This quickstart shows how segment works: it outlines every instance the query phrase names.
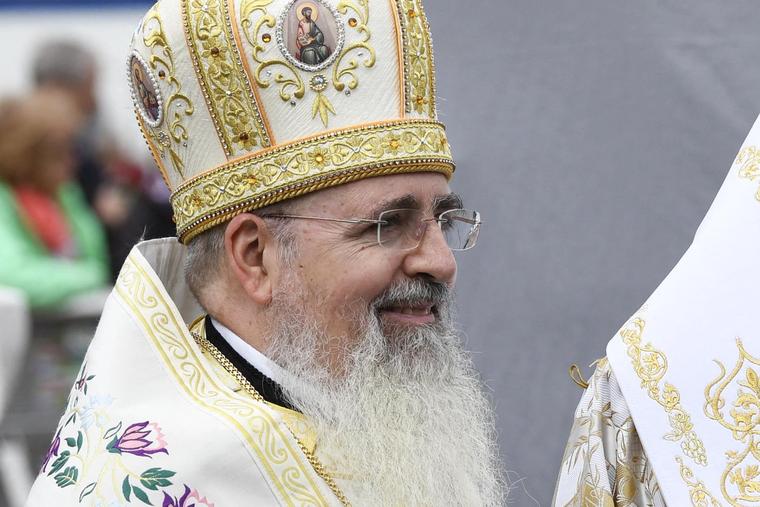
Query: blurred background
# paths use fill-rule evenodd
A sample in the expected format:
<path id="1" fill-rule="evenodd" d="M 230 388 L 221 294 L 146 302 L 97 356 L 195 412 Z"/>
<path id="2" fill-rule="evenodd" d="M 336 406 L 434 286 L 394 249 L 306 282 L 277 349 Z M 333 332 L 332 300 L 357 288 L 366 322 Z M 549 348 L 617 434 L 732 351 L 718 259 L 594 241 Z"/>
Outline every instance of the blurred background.
<path id="1" fill-rule="evenodd" d="M 686 250 L 760 108 L 760 33 L 756 28 L 757 2 L 738 0 L 726 4 L 644 0 L 637 2 L 546 2 L 426 0 L 435 40 L 440 108 L 459 166 L 453 183 L 471 208 L 480 209 L 486 221 L 478 248 L 460 256 L 459 296 L 462 327 L 496 405 L 501 448 L 514 487 L 513 506 L 549 505 L 580 389 L 568 378 L 567 367 L 576 362 L 587 376 L 590 363 L 604 355 L 606 343 L 652 292 Z M 0 43 L 4 55 L 0 94 L 0 286 L 0 316 L 4 342 L 0 363 L 0 504 L 15 507 L 23 496 L 49 442 L 111 281 L 129 248 L 138 238 L 172 234 L 166 194 L 136 128 L 125 77 L 127 45 L 149 1 L 0 0 Z"/>

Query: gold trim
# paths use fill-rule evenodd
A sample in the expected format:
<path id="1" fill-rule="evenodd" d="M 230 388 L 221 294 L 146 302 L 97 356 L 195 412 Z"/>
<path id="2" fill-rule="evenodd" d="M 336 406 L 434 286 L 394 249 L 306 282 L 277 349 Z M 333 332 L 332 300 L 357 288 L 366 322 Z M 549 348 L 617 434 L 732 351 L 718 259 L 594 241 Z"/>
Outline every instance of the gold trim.
<path id="1" fill-rule="evenodd" d="M 252 88 L 245 73 L 239 51 L 231 31 L 230 15 L 225 0 L 184 0 L 181 5 L 186 38 L 197 77 L 224 151 L 228 157 L 248 153 L 258 146 L 265 147 L 272 145 Z"/>
<path id="2" fill-rule="evenodd" d="M 164 121 L 162 127 L 152 127 L 146 124 L 138 111 L 138 125 L 167 186 L 171 189 L 173 186 L 169 177 L 166 165 L 167 156 L 176 173 L 184 180 L 185 160 L 187 143 L 189 136 L 184 120 L 194 114 L 195 108 L 192 102 L 182 89 L 182 85 L 177 76 L 173 50 L 170 46 L 158 8 L 154 5 L 146 15 L 141 25 L 142 42 L 149 52 L 146 56 L 138 51 L 154 71 L 158 71 L 159 80 L 171 88 L 168 98 L 162 105 Z"/>
<path id="3" fill-rule="evenodd" d="M 666 356 L 662 351 L 658 350 L 650 343 L 642 344 L 643 333 L 646 323 L 642 318 L 636 318 L 628 329 L 621 330 L 620 334 L 624 343 L 628 346 L 627 353 L 630 358 L 634 371 L 641 381 L 641 387 L 645 389 L 650 398 L 659 404 L 666 411 L 672 432 L 664 435 L 663 439 L 680 443 L 683 453 L 701 466 L 706 466 L 708 461 L 703 441 L 697 436 L 690 416 L 680 402 L 680 392 L 676 387 L 663 380 L 668 369 L 668 361 Z"/>
<path id="4" fill-rule="evenodd" d="M 437 118 L 435 70 L 430 28 L 420 0 L 397 0 L 403 40 L 403 60 L 405 88 L 405 97 L 404 102 L 407 113 L 416 112 L 420 114 L 426 113 L 432 118 Z"/>
<path id="5" fill-rule="evenodd" d="M 406 91 L 406 86 L 404 77 L 405 73 L 404 42 L 400 18 L 400 10 L 396 0 L 389 0 L 391 13 L 393 18 L 396 37 L 397 53 L 398 63 L 397 67 L 399 96 L 399 117 L 403 119 L 406 115 L 406 107 L 405 103 Z"/>
<path id="6" fill-rule="evenodd" d="M 738 153 L 734 163 L 734 165 L 741 165 L 738 173 L 739 177 L 753 182 L 756 180 L 760 180 L 760 149 L 756 146 L 747 146 Z M 756 200 L 760 201 L 760 186 L 755 195 Z"/>
<path id="7" fill-rule="evenodd" d="M 244 47 L 240 33 L 240 25 L 233 5 L 230 4 L 235 0 L 227 0 L 227 8 L 230 18 L 230 24 L 237 47 L 241 48 L 241 52 L 245 55 Z M 270 145 L 276 145 L 277 141 L 275 137 L 266 113 L 266 110 L 262 109 L 261 114 L 264 126 L 269 135 Z M 249 84 L 255 81 L 252 77 L 252 73 L 250 67 L 249 62 L 247 57 L 241 59 L 243 68 L 246 74 Z M 260 95 L 257 86 L 251 86 L 257 104 L 264 104 L 263 100 Z M 270 0 L 265 1 L 272 2 Z"/>
<path id="8" fill-rule="evenodd" d="M 754 367 L 760 367 L 760 358 L 752 356 L 745 348 L 741 340 L 737 338 L 736 343 L 739 354 L 736 364 L 729 373 L 720 361 L 714 360 L 720 370 L 720 375 L 706 387 L 704 411 L 706 416 L 718 423 L 731 434 L 732 439 L 741 444 L 740 451 L 730 450 L 725 451 L 726 466 L 721 476 L 721 491 L 725 500 L 732 506 L 756 505 L 760 504 L 760 421 L 757 416 L 760 405 L 760 377 Z M 735 393 L 732 397 L 728 391 L 729 385 Z M 727 406 L 731 407 L 725 415 L 724 410 Z M 729 486 L 734 490 L 733 494 L 729 493 Z"/>
<path id="9" fill-rule="evenodd" d="M 291 443 L 292 436 L 288 430 L 281 427 L 268 411 L 259 403 L 229 391 L 210 373 L 186 326 L 171 306 L 150 274 L 140 264 L 139 258 L 132 254 L 125 263 L 116 283 L 115 290 L 149 340 L 162 362 L 180 390 L 202 409 L 223 419 L 236 430 L 252 456 L 258 456 L 258 463 L 287 505 L 328 505 L 315 481 L 314 471 L 298 458 L 298 453 Z"/>
<path id="10" fill-rule="evenodd" d="M 194 178 L 179 187 L 171 198 L 180 240 L 185 243 L 198 234 L 225 221 L 235 215 L 318 190 L 374 176 L 414 172 L 438 172 L 450 178 L 455 170 L 444 128 L 440 123 L 418 120 L 389 122 L 331 132 L 267 150 L 260 154 L 238 160 Z"/>

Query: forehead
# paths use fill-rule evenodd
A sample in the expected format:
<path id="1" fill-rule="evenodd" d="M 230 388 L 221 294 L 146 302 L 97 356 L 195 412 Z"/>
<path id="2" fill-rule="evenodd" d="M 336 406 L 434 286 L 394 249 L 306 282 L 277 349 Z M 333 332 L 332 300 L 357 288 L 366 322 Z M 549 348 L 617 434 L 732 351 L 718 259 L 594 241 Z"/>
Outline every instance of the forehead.
<path id="1" fill-rule="evenodd" d="M 327 212 L 343 212 L 358 213 L 371 209 L 379 203 L 406 196 L 412 196 L 423 207 L 430 206 L 436 198 L 447 195 L 451 192 L 447 179 L 443 175 L 436 173 L 413 173 L 370 178 L 327 189 L 313 194 L 304 199 L 302 208 L 312 210 L 319 210 Z"/>

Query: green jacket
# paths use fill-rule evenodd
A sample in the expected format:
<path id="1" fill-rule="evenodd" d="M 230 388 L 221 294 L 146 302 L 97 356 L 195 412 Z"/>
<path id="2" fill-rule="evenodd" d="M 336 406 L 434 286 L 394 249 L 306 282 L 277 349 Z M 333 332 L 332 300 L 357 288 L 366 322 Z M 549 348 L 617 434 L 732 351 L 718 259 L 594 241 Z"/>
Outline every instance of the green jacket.
<path id="1" fill-rule="evenodd" d="M 72 295 L 105 286 L 108 280 L 107 250 L 104 233 L 99 222 L 87 205 L 78 187 L 73 184 L 64 185 L 58 192 L 58 201 L 66 218 L 79 251 L 79 257 L 75 259 L 64 259 L 51 256 L 39 239 L 30 231 L 21 218 L 13 192 L 6 184 L 0 182 L 0 285 L 17 288 L 25 292 L 31 307 L 36 308 L 54 305 Z"/>

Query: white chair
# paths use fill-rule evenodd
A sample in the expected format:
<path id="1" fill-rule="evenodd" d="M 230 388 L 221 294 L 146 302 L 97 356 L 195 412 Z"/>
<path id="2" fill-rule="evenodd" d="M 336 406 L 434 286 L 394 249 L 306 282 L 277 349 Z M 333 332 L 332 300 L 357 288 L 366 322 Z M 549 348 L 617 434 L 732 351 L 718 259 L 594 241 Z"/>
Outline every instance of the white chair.
<path id="1" fill-rule="evenodd" d="M 5 418 L 6 412 L 23 366 L 30 338 L 30 316 L 25 297 L 17 290 L 0 287 L 0 325 L 2 340 L 2 346 L 0 356 L 0 429 Z M 33 480 L 26 446 L 23 441 L 15 438 L 6 438 L 0 432 L 0 478 L 8 507 L 19 507 L 23 505 Z"/>

